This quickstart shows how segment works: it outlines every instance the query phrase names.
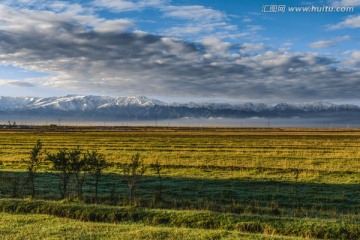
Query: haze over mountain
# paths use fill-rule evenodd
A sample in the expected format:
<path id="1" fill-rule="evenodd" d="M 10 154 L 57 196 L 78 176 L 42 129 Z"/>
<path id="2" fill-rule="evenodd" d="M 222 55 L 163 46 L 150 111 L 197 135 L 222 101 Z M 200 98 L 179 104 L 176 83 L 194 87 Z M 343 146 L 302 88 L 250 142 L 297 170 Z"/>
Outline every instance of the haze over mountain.
<path id="1" fill-rule="evenodd" d="M 188 118 L 234 118 L 238 119 L 249 118 L 336 118 L 345 122 L 353 122 L 360 118 L 360 107 L 356 105 L 352 105 L 348 104 L 338 105 L 326 102 L 300 103 L 280 103 L 271 105 L 262 103 L 251 103 L 251 102 L 239 104 L 215 103 L 168 103 L 142 96 L 138 97 L 119 97 L 67 95 L 69 96 L 44 98 L 32 97 L 0 97 L 0 119 L 3 121 L 13 118 L 30 119 L 55 119 L 59 118 L 77 121 L 121 121 L 144 120 L 160 120 Z"/>

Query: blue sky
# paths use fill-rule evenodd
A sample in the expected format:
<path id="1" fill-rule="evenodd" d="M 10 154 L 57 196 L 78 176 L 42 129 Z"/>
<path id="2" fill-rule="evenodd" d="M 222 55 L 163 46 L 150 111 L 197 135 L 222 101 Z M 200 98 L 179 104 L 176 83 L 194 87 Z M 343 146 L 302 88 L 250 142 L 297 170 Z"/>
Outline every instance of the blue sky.
<path id="1" fill-rule="evenodd" d="M 43 0 L 2 0 L 0 4 L 0 96 L 50 96 L 72 94 L 85 94 L 117 96 L 145 95 L 163 100 L 194 101 L 223 101 L 240 102 L 244 101 L 277 102 L 287 101 L 298 102 L 309 101 L 358 102 L 360 89 L 360 0 L 324 0 L 320 1 L 282 0 L 239 1 L 227 0 L 200 1 L 138 0 L 47 1 Z"/>

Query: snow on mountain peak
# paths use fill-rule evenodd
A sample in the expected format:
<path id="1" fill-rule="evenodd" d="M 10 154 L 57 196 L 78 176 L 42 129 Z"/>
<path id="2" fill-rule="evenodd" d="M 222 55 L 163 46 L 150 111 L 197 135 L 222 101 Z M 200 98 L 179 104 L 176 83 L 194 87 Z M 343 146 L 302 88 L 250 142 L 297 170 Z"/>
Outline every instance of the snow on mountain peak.
<path id="1" fill-rule="evenodd" d="M 42 98 L 32 97 L 0 97 L 0 111 L 5 112 L 9 112 L 13 111 L 18 112 L 24 111 L 29 112 L 34 111 L 46 113 L 70 112 L 87 114 L 88 113 L 95 114 L 105 112 L 108 114 L 124 114 L 129 116 L 140 109 L 137 108 L 147 109 L 154 108 L 150 111 L 142 111 L 152 116 L 159 114 L 164 114 L 168 116 L 179 116 L 185 112 L 188 111 L 191 116 L 202 115 L 210 116 L 211 115 L 228 116 L 225 114 L 230 114 L 230 116 L 247 116 L 252 115 L 261 116 L 265 115 L 282 116 L 288 116 L 299 113 L 311 113 L 333 111 L 359 111 L 360 107 L 355 105 L 336 105 L 328 102 L 298 103 L 281 103 L 274 105 L 269 105 L 262 103 L 253 103 L 249 102 L 240 104 L 218 103 L 205 103 L 201 104 L 192 102 L 187 104 L 167 103 L 154 99 L 143 96 L 121 97 L 94 96 L 90 95 L 85 96 L 81 95 L 66 95 L 68 96 Z M 166 107 L 161 109 L 154 109 L 155 106 L 160 107 Z M 167 110 L 167 106 L 173 108 Z M 159 111 L 159 113 L 154 112 Z"/>
<path id="2" fill-rule="evenodd" d="M 38 98 L 32 97 L 7 97 L 1 96 L 0 99 L 0 110 L 9 110 L 17 108 L 22 108 L 27 106 L 33 103 L 38 100 Z"/>

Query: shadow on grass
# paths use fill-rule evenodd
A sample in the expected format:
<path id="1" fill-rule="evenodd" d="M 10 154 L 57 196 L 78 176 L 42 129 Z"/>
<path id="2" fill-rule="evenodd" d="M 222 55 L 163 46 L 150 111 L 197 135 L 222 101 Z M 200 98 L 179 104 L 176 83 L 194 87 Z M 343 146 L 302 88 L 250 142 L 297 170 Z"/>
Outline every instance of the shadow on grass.
<path id="1" fill-rule="evenodd" d="M 200 209 L 221 212 L 292 216 L 325 217 L 337 218 L 345 217 L 360 221 L 360 186 L 356 184 L 326 184 L 295 182 L 225 179 L 207 179 L 163 177 L 163 184 L 160 195 L 158 177 L 144 176 L 137 192 L 138 198 L 137 204 L 146 207 L 170 209 Z M 127 182 L 121 175 L 108 173 L 103 175 L 99 184 L 99 202 L 111 205 L 128 205 L 128 191 Z M 0 171 L 0 196 L 4 198 L 13 197 L 30 197 L 30 189 L 26 184 L 26 172 Z M 38 199 L 49 199 L 56 200 L 60 199 L 59 184 L 59 179 L 57 174 L 49 172 L 41 172 L 36 179 L 36 190 Z M 85 182 L 82 201 L 88 203 L 94 203 L 94 182 L 92 177 L 88 175 Z M 76 186 L 74 181 L 69 186 L 71 196 L 76 199 Z"/>

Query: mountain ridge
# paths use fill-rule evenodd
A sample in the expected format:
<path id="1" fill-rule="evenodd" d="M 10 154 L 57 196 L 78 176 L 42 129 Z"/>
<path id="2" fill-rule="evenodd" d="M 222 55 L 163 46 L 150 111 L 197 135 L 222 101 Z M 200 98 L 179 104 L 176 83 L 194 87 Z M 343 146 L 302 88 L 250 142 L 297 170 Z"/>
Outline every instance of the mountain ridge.
<path id="1" fill-rule="evenodd" d="M 186 117 L 214 117 L 235 118 L 258 117 L 315 117 L 334 114 L 339 116 L 342 113 L 360 115 L 360 106 L 352 104 L 336 104 L 320 101 L 316 102 L 294 103 L 286 103 L 270 104 L 249 102 L 236 104 L 222 103 L 168 103 L 144 96 L 132 97 L 117 97 L 86 95 L 68 95 L 57 97 L 0 97 L 0 114 L 3 116 L 11 115 L 32 117 L 34 116 L 65 117 L 95 119 L 106 119 L 108 120 L 125 119 L 145 120 L 150 119 L 174 119 Z"/>

